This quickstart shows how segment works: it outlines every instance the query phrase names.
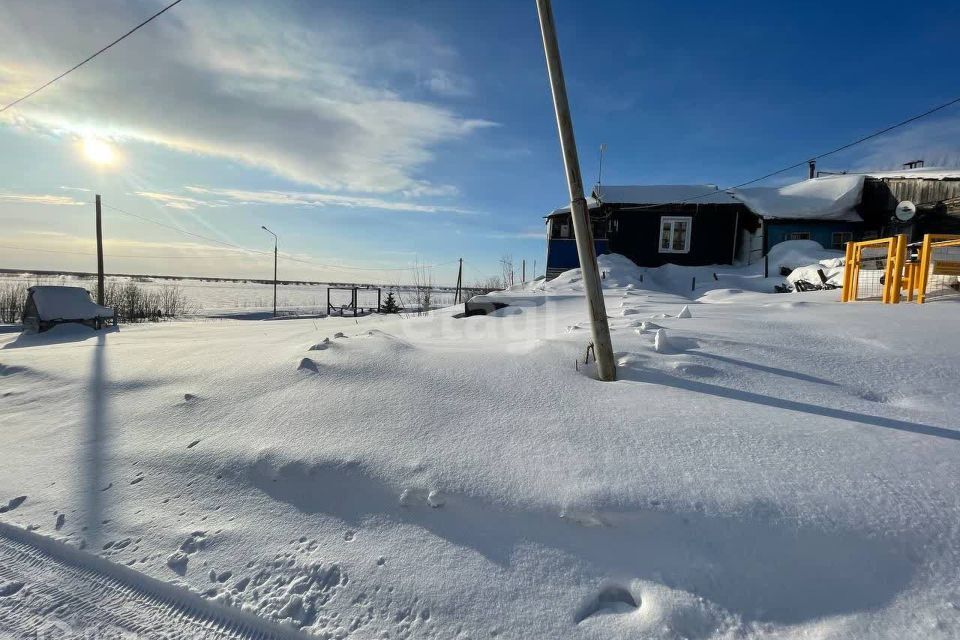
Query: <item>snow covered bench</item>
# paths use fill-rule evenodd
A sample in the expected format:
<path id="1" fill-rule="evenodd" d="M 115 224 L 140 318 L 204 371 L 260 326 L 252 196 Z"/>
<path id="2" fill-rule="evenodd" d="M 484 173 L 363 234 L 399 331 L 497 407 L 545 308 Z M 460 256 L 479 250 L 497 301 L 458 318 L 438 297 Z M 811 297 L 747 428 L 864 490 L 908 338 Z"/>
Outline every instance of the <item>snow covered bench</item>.
<path id="1" fill-rule="evenodd" d="M 25 329 L 37 332 L 43 332 L 58 324 L 67 323 L 80 323 L 98 330 L 108 321 L 115 325 L 117 320 L 114 309 L 96 304 L 87 290 L 81 287 L 59 286 L 35 286 L 28 289 L 28 296 L 22 319 Z"/>

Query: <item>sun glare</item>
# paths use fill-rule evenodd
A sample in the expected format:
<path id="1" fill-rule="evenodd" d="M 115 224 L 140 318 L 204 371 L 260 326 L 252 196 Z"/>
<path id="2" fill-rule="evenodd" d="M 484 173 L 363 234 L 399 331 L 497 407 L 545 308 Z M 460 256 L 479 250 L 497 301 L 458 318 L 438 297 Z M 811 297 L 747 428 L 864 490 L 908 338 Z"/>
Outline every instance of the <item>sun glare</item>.
<path id="1" fill-rule="evenodd" d="M 112 146 L 102 140 L 95 138 L 85 138 L 83 142 L 83 153 L 87 160 L 99 166 L 107 166 L 113 164 L 116 159 L 116 154 Z"/>

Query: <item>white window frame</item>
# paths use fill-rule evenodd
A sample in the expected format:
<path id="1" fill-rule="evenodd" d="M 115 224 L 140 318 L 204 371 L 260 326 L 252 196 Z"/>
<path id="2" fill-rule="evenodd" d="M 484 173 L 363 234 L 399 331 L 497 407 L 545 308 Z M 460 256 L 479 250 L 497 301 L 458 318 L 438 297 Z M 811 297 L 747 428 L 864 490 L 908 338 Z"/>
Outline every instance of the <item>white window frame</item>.
<path id="1" fill-rule="evenodd" d="M 690 252 L 691 246 L 692 224 L 692 217 L 686 216 L 662 216 L 659 223 L 660 227 L 660 233 L 658 243 L 658 247 L 659 253 L 664 253 L 685 254 Z M 681 222 L 686 223 L 686 229 L 684 241 L 684 248 L 680 250 L 673 248 L 674 223 Z M 669 228 L 670 248 L 663 249 L 664 229 L 665 223 L 670 223 Z"/>
<path id="2" fill-rule="evenodd" d="M 784 241 L 805 240 L 812 240 L 811 232 L 800 232 L 790 232 L 784 234 Z"/>
<path id="3" fill-rule="evenodd" d="M 844 250 L 847 243 L 853 241 L 853 233 L 849 231 L 840 231 L 838 232 L 834 231 L 831 236 L 831 248 L 835 250 Z M 837 240 L 837 236 L 841 236 L 841 238 L 846 238 L 846 240 L 842 240 L 838 244 Z"/>

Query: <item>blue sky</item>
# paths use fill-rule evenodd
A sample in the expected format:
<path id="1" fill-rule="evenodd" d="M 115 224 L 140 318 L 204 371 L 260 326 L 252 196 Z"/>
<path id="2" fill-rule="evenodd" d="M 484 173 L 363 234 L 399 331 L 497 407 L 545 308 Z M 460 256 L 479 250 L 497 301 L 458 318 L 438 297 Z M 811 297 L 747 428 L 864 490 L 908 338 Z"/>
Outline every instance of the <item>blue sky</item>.
<path id="1" fill-rule="evenodd" d="M 261 251 L 273 248 L 264 223 L 281 237 L 281 278 L 404 282 L 410 273 L 394 269 L 466 258 L 468 281 L 496 270 L 502 254 L 543 266 L 542 214 L 565 200 L 565 187 L 533 0 L 465 2 L 185 0 L 161 18 L 69 77 L 0 117 L 0 213 L 0 267 L 93 269 L 92 193 L 100 192 L 106 204 L 211 238 Z M 604 183 L 712 183 L 727 187 L 822 152 L 955 97 L 959 17 L 952 4 L 846 3 L 826 9 L 805 3 L 675 3 L 554 0 L 585 183 L 596 180 L 598 146 L 607 143 Z M 0 102 L 7 103 L 88 55 L 163 5 L 149 0 L 37 0 L 0 6 Z M 271 258 L 187 235 L 105 209 L 108 271 L 249 277 L 269 275 Z M 824 169 L 883 169 L 921 156 L 930 165 L 960 165 L 960 109 L 955 108 L 821 162 Z M 81 150 L 90 138 L 109 144 L 120 160 L 98 167 Z M 441 282 L 455 278 L 454 265 L 443 264 L 433 274 Z"/>

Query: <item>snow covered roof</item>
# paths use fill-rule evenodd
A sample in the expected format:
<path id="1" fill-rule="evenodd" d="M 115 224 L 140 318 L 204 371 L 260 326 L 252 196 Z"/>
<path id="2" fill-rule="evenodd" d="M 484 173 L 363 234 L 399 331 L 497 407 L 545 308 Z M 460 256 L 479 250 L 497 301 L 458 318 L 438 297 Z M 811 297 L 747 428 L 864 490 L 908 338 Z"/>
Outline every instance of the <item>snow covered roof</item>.
<path id="1" fill-rule="evenodd" d="M 645 205 L 659 205 L 684 203 L 688 201 L 692 204 L 736 204 L 737 200 L 725 192 L 718 189 L 716 185 L 701 184 L 697 185 L 628 185 L 624 186 L 610 185 L 600 185 L 594 189 L 593 195 L 601 201 L 607 203 L 623 203 Z"/>
<path id="2" fill-rule="evenodd" d="M 912 178 L 929 179 L 933 180 L 956 179 L 960 179 L 960 168 L 924 167 L 925 168 L 905 169 L 887 171 L 867 172 L 866 175 L 873 178 L 889 178 L 894 179 L 901 178 L 905 179 Z"/>
<path id="3" fill-rule="evenodd" d="M 603 185 L 595 187 L 591 197 L 587 199 L 588 210 L 598 208 L 602 203 L 613 204 L 654 205 L 685 204 L 738 204 L 737 200 L 727 193 L 719 190 L 717 185 Z M 571 212 L 567 205 L 553 210 L 547 217 Z"/>
<path id="4" fill-rule="evenodd" d="M 861 200 L 865 175 L 835 175 L 806 180 L 780 187 L 756 187 L 733 190 L 730 192 L 755 213 L 765 218 L 774 219 L 827 220 L 840 221 L 863 221 L 856 209 Z"/>
<path id="5" fill-rule="evenodd" d="M 571 209 L 569 204 L 565 205 L 567 206 L 562 206 L 551 211 L 548 217 L 560 214 L 570 213 Z M 601 203 L 594 198 L 590 197 L 586 198 L 588 209 L 594 209 L 599 207 Z"/>
<path id="6" fill-rule="evenodd" d="M 85 288 L 64 286 L 35 286 L 28 289 L 37 308 L 38 313 L 41 320 L 70 320 L 91 319 L 97 317 L 113 317 L 114 313 L 111 308 L 98 305 L 91 299 L 90 294 Z"/>

